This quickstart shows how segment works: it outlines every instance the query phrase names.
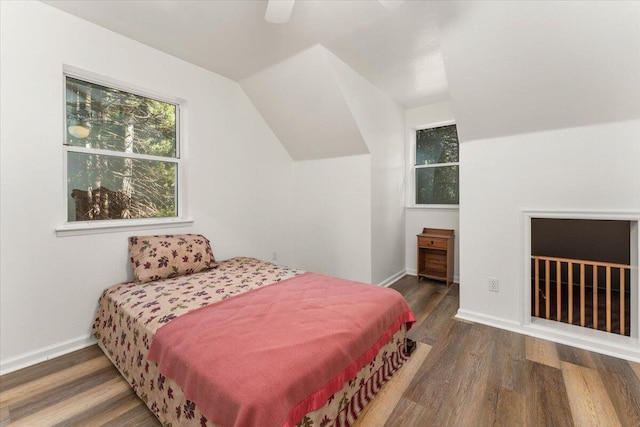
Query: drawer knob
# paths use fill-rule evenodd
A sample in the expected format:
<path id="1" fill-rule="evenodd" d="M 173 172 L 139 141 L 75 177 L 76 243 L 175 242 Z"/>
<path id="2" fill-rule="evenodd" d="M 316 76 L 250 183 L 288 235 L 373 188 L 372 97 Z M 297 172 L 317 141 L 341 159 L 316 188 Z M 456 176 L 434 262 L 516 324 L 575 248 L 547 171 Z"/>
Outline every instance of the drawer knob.
<path id="1" fill-rule="evenodd" d="M 430 244 L 434 244 L 434 241 L 432 240 L 431 239 Z"/>

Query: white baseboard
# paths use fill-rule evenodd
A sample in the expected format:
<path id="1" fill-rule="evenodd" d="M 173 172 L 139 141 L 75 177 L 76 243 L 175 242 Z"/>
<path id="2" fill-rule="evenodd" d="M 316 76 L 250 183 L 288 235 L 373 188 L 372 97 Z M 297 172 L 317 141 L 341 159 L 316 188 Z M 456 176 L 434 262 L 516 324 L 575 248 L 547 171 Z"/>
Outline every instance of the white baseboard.
<path id="1" fill-rule="evenodd" d="M 377 285 L 384 287 L 388 287 L 389 286 L 407 274 L 406 270 L 402 270 L 400 271 L 381 282 Z"/>
<path id="2" fill-rule="evenodd" d="M 455 316 L 456 318 L 473 322 L 479 323 L 490 326 L 515 332 L 521 333 L 520 328 L 520 324 L 516 322 L 512 322 L 501 318 L 490 316 L 475 312 L 461 309 L 459 309 Z"/>
<path id="3" fill-rule="evenodd" d="M 519 323 L 471 311 L 459 309 L 455 317 L 459 319 L 470 321 L 502 329 L 575 347 L 635 362 L 640 362 L 640 344 L 637 338 L 622 337 L 598 331 L 587 330 L 575 333 L 575 326 L 566 325 L 565 327 L 553 328 L 546 326 L 544 322 L 533 323 L 529 325 L 523 325 Z"/>
<path id="4" fill-rule="evenodd" d="M 406 270 L 406 274 L 409 275 L 416 276 L 417 274 L 417 270 L 414 268 L 407 268 Z M 453 279 L 454 283 L 460 283 L 459 277 L 458 276 L 454 276 Z"/>
<path id="5" fill-rule="evenodd" d="M 69 340 L 33 351 L 9 358 L 0 361 L 0 376 L 50 359 L 87 347 L 96 343 L 96 339 L 90 335 L 86 335 Z"/>

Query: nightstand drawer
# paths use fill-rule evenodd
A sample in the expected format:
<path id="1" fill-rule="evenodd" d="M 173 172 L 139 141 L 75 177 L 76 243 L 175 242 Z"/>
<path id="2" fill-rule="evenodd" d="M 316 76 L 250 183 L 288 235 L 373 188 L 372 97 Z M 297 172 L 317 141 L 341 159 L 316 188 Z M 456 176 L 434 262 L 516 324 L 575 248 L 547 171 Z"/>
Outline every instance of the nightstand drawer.
<path id="1" fill-rule="evenodd" d="M 421 247 L 425 247 L 439 249 L 447 249 L 447 239 L 435 237 L 425 236 L 418 236 L 418 245 Z"/>

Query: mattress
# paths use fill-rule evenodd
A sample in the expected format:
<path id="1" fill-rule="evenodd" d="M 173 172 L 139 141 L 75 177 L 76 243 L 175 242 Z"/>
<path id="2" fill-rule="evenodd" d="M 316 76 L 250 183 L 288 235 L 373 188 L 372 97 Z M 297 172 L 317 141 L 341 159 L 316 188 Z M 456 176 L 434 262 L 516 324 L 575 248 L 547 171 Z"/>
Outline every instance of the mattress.
<path id="1" fill-rule="evenodd" d="M 185 397 L 184 391 L 174 380 L 162 374 L 155 362 L 149 360 L 148 355 L 152 340 L 159 329 L 178 317 L 215 303 L 301 275 L 303 271 L 297 270 L 250 258 L 240 257 L 220 262 L 217 268 L 190 275 L 143 283 L 132 282 L 119 284 L 106 289 L 100 299 L 96 317 L 93 327 L 100 346 L 136 393 L 165 426 L 216 426 L 201 411 L 198 405 Z M 345 382 L 342 388 L 327 398 L 323 406 L 307 413 L 296 423 L 300 426 L 348 426 L 355 420 L 364 407 L 408 357 L 405 342 L 408 322 L 403 324 L 379 350 L 373 359 L 357 371 L 356 375 Z"/>

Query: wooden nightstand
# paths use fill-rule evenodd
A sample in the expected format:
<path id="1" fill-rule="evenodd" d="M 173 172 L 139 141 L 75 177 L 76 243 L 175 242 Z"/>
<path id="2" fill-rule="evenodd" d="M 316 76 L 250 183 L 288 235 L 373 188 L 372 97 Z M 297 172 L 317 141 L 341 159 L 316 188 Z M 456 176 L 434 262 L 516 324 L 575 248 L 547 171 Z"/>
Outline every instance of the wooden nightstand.
<path id="1" fill-rule="evenodd" d="M 417 234 L 417 274 L 418 282 L 422 277 L 444 281 L 448 287 L 453 282 L 454 259 L 454 230 L 446 229 L 442 229 L 424 228 L 421 234 Z"/>

